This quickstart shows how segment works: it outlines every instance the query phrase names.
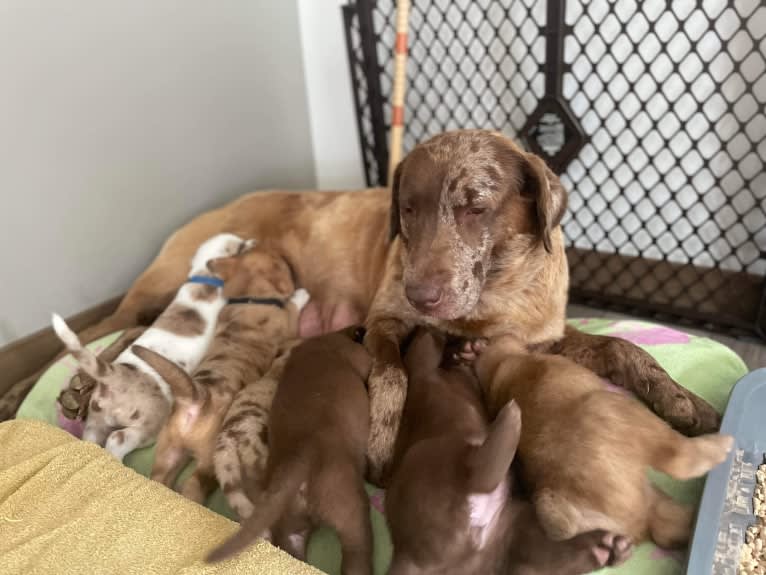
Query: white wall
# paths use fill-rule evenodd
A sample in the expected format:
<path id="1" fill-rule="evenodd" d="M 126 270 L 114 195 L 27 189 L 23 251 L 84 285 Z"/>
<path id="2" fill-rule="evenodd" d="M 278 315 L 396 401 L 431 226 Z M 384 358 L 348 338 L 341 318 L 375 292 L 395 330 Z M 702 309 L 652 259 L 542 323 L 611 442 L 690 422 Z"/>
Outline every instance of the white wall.
<path id="1" fill-rule="evenodd" d="M 364 186 L 364 178 L 348 62 L 341 9 L 344 0 L 298 0 L 300 23 L 310 116 L 313 150 L 318 187 L 324 189 L 358 188 Z"/>
<path id="2" fill-rule="evenodd" d="M 153 256 L 164 238 L 192 215 L 259 187 L 311 187 L 315 184 L 296 1 L 230 0 L 224 3 L 199 0 L 70 0 L 63 2 L 35 0 L 0 0 L 0 262 L 0 345 L 46 325 L 52 309 L 68 315 L 122 293 Z"/>

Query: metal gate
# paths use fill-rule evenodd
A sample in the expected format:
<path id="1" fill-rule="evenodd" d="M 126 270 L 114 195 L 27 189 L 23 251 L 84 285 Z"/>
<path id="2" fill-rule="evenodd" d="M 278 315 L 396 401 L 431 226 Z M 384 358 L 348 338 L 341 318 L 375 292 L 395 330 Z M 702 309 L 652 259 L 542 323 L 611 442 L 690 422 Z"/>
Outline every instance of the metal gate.
<path id="1" fill-rule="evenodd" d="M 569 192 L 569 211 L 563 222 L 570 265 L 572 299 L 704 324 L 737 332 L 765 334 L 764 293 L 766 255 L 766 0 L 685 0 L 669 2 L 653 0 L 412 0 L 405 112 L 405 151 L 438 132 L 459 128 L 492 128 L 514 137 L 547 160 Z M 395 8 L 393 0 L 357 0 L 343 7 L 349 59 L 367 184 L 385 185 L 393 60 Z"/>

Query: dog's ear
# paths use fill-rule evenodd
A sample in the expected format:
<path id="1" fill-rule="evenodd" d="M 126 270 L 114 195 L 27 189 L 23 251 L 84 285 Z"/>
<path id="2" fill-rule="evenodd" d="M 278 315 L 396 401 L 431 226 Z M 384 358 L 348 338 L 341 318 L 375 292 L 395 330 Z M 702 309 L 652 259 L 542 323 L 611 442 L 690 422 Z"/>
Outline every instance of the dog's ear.
<path id="1" fill-rule="evenodd" d="M 507 475 L 516 453 L 521 433 L 521 410 L 515 402 L 511 401 L 501 409 L 490 428 L 488 435 L 483 444 L 474 448 L 469 454 L 467 460 L 469 489 L 473 493 L 490 493 L 498 486 Z"/>
<path id="2" fill-rule="evenodd" d="M 389 238 L 391 241 L 399 234 L 401 229 L 400 220 L 399 191 L 402 173 L 405 160 L 401 160 L 394 171 L 392 180 L 391 191 L 390 223 Z"/>
<path id="3" fill-rule="evenodd" d="M 231 257 L 216 258 L 208 261 L 206 265 L 209 271 L 225 281 L 232 277 L 237 267 L 239 260 L 237 256 L 229 256 Z"/>
<path id="4" fill-rule="evenodd" d="M 522 195 L 534 201 L 536 205 L 536 212 L 538 228 L 545 249 L 550 253 L 552 250 L 551 233 L 560 223 L 565 213 L 567 205 L 567 195 L 557 176 L 548 168 L 543 159 L 533 154 L 526 153 L 523 164 L 524 178 L 523 186 L 521 191 Z"/>

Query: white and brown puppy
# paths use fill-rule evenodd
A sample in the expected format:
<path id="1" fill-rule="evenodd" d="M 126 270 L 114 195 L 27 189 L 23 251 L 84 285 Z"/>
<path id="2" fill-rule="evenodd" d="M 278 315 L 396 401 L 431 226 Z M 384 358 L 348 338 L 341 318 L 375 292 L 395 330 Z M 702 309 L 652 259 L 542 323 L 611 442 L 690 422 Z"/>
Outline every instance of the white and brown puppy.
<path id="1" fill-rule="evenodd" d="M 181 494 L 201 504 L 217 485 L 213 459 L 216 440 L 225 416 L 236 394 L 249 382 L 259 380 L 271 365 L 285 341 L 297 337 L 299 313 L 310 298 L 307 291 L 295 287 L 290 269 L 284 259 L 269 250 L 253 249 L 243 254 L 211 261 L 207 266 L 225 280 L 224 293 L 228 302 L 220 314 L 215 336 L 206 356 L 191 376 L 173 362 L 151 350 L 135 345 L 132 351 L 156 370 L 172 388 L 175 400 L 171 415 L 159 435 L 151 478 L 172 487 L 181 468 L 192 455 L 196 461 L 194 473 L 183 485 Z"/>
<path id="2" fill-rule="evenodd" d="M 52 324 L 57 335 L 79 363 L 81 368 L 98 382 L 91 398 L 83 438 L 103 446 L 120 460 L 134 449 L 148 445 L 154 440 L 169 414 L 173 401 L 171 389 L 155 370 L 134 354 L 131 347 L 120 354 L 112 364 L 103 361 L 81 345 L 80 341 L 60 316 L 54 314 Z M 189 280 L 178 291 L 173 301 L 154 323 L 135 343 L 163 355 L 188 372 L 194 371 L 210 345 L 219 313 L 225 303 L 222 291 L 223 281 L 208 270 L 207 263 L 217 258 L 232 256 L 249 248 L 255 243 L 251 240 L 244 240 L 232 234 L 218 234 L 201 245 L 192 260 Z"/>

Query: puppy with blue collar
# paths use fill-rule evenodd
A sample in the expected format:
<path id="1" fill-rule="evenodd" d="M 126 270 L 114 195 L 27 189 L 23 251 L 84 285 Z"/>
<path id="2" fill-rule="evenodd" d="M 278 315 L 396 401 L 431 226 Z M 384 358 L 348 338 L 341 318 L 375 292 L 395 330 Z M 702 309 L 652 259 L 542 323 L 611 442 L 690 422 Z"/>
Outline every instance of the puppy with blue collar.
<path id="1" fill-rule="evenodd" d="M 298 315 L 309 299 L 308 291 L 295 287 L 291 269 L 285 259 L 270 250 L 256 248 L 241 255 L 213 260 L 207 266 L 226 281 L 223 292 L 228 301 L 220 314 L 214 338 L 206 356 L 193 373 L 189 374 L 169 359 L 150 349 L 134 344 L 133 351 L 159 373 L 172 388 L 175 400 L 171 415 L 159 435 L 151 478 L 171 487 L 175 485 L 178 473 L 191 456 L 197 461 L 194 472 L 183 484 L 180 493 L 201 504 L 218 484 L 214 460 L 218 438 L 225 444 L 232 442 L 236 452 L 242 435 L 232 430 L 222 429 L 231 404 L 245 385 L 254 385 L 273 395 L 273 390 L 259 382 L 287 341 L 298 336 Z M 225 496 L 230 497 L 232 484 L 224 475 Z M 237 463 L 223 467 L 231 472 L 240 471 Z M 262 409 L 267 410 L 270 404 L 265 401 Z"/>
<path id="2" fill-rule="evenodd" d="M 151 444 L 166 421 L 174 401 L 171 388 L 155 370 L 135 354 L 132 347 L 122 352 L 113 363 L 107 363 L 85 348 L 60 316 L 53 314 L 52 324 L 57 335 L 79 363 L 81 369 L 96 380 L 97 384 L 90 400 L 83 438 L 103 446 L 119 460 L 135 449 Z M 189 279 L 178 291 L 172 302 L 135 343 L 167 358 L 189 374 L 196 369 L 211 343 L 219 314 L 226 301 L 223 294 L 223 280 L 207 267 L 209 261 L 235 255 L 251 248 L 255 242 L 226 233 L 213 236 L 201 245 L 192 259 Z"/>

